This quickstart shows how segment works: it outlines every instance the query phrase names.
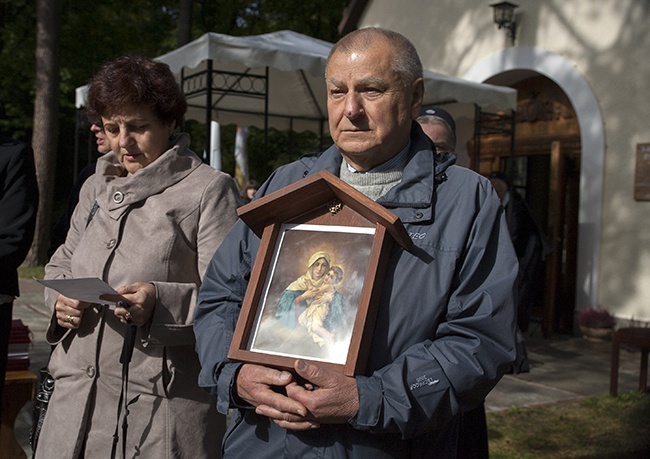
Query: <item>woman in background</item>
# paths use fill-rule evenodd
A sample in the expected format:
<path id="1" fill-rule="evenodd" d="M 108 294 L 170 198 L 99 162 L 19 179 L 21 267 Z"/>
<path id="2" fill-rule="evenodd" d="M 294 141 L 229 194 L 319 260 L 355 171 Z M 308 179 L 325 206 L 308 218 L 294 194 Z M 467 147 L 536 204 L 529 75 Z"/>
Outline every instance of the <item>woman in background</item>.
<path id="1" fill-rule="evenodd" d="M 260 185 L 256 180 L 249 180 L 246 185 L 242 190 L 241 195 L 245 204 L 251 202 Z"/>

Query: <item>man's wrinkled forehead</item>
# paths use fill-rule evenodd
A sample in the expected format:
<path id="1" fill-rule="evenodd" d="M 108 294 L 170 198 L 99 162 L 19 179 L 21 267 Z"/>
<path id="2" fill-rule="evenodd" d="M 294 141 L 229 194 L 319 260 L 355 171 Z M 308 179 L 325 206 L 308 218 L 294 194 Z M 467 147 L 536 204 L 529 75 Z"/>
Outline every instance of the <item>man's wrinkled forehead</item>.
<path id="1" fill-rule="evenodd" d="M 354 50 L 348 51 L 343 49 L 339 50 L 332 55 L 328 63 L 325 76 L 328 82 L 340 81 L 346 73 L 355 73 L 355 75 L 369 85 L 377 85 L 389 78 L 398 77 L 392 61 L 393 48 L 380 44 L 374 46 L 368 46 L 361 50 Z M 336 68 L 336 75 L 331 71 Z"/>

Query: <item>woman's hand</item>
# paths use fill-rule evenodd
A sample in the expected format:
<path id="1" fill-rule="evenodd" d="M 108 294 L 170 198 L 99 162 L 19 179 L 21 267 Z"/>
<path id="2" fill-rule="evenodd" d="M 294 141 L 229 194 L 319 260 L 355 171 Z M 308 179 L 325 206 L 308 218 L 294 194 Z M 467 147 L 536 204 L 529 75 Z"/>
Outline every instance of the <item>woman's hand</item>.
<path id="1" fill-rule="evenodd" d="M 156 291 L 155 286 L 149 283 L 140 282 L 118 288 L 117 292 L 121 294 L 123 300 L 117 301 L 117 306 L 114 312 L 115 316 L 119 318 L 121 322 L 139 326 L 146 324 L 152 317 L 156 301 Z"/>
<path id="2" fill-rule="evenodd" d="M 60 293 L 54 307 L 57 324 L 62 327 L 70 329 L 78 329 L 80 325 L 84 311 L 90 306 L 90 303 L 77 300 L 66 297 Z"/>

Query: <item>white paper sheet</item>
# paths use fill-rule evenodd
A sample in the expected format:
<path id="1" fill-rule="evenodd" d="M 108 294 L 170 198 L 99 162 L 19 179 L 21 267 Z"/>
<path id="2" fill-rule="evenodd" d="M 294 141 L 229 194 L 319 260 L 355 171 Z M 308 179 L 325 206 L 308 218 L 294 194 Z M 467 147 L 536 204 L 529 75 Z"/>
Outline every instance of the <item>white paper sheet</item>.
<path id="1" fill-rule="evenodd" d="M 50 288 L 67 297 L 74 299 L 91 303 L 104 304 L 109 304 L 114 305 L 114 301 L 108 301 L 101 298 L 102 295 L 112 294 L 120 294 L 108 284 L 99 278 L 56 279 L 54 280 L 41 280 L 33 278 L 38 282 L 48 288 Z"/>

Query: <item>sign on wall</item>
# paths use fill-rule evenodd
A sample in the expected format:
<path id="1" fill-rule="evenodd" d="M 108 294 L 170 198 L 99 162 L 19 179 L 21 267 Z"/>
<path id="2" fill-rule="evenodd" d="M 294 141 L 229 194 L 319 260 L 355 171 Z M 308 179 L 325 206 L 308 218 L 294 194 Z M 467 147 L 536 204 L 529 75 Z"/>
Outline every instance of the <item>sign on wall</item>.
<path id="1" fill-rule="evenodd" d="M 650 143 L 637 144 L 636 155 L 636 167 L 635 178 L 634 199 L 640 201 L 650 201 Z"/>

